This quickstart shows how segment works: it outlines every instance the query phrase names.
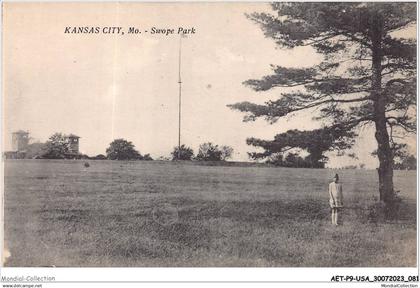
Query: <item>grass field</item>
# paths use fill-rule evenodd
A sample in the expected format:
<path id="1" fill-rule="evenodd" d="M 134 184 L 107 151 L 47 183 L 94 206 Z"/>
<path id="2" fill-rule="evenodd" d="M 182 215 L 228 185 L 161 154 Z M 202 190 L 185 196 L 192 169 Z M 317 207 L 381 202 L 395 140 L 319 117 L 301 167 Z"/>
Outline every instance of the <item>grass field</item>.
<path id="1" fill-rule="evenodd" d="M 262 266 L 313 267 L 360 266 L 416 266 L 416 175 L 414 171 L 396 171 L 394 181 L 402 200 L 397 218 L 387 220 L 371 207 L 377 196 L 377 172 L 366 170 L 338 170 L 342 180 L 345 200 L 344 226 L 331 227 L 327 188 L 334 171 L 326 169 L 302 169 L 255 167 L 216 167 L 197 165 L 191 163 L 147 162 L 89 161 L 90 167 L 84 167 L 84 161 L 58 160 L 6 160 L 5 165 L 5 242 L 11 254 L 5 266 L 111 266 L 116 267 L 139 266 Z"/>

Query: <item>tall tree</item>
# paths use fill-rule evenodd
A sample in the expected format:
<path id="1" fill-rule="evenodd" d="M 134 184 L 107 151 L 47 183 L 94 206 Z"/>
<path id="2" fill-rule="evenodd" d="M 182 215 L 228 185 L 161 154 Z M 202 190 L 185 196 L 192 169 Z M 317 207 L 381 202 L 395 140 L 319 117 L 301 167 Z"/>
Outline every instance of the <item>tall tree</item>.
<path id="1" fill-rule="evenodd" d="M 272 65 L 273 73 L 258 80 L 251 79 L 243 83 L 257 91 L 264 91 L 275 88 L 294 87 L 295 91 L 281 93 L 279 99 L 269 101 L 262 105 L 245 102 L 228 105 L 233 109 L 248 113 L 243 121 L 252 121 L 259 117 L 263 117 L 272 123 L 285 116 L 299 111 L 317 108 L 319 112 L 315 119 L 321 121 L 326 129 L 336 129 L 355 133 L 360 126 L 371 123 L 375 130 L 375 137 L 378 144 L 378 152 L 379 166 L 378 170 L 380 199 L 387 203 L 392 203 L 395 196 L 393 186 L 393 160 L 394 136 L 398 133 L 415 132 L 416 80 L 416 44 L 413 39 L 399 38 L 397 32 L 403 30 L 416 22 L 416 3 L 347 3 L 277 3 L 271 4 L 274 13 L 254 13 L 247 16 L 260 25 L 266 36 L 272 38 L 281 48 L 290 49 L 297 47 L 310 46 L 323 56 L 322 63 L 310 68 L 289 68 Z M 337 141 L 343 140 L 338 136 Z"/>

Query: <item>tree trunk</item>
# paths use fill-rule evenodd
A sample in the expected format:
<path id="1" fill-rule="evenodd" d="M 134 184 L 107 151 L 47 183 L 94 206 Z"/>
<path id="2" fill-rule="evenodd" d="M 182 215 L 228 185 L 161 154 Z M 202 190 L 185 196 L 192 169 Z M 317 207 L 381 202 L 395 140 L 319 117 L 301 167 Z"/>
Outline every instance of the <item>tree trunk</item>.
<path id="1" fill-rule="evenodd" d="M 379 170 L 378 168 L 380 200 L 389 203 L 393 202 L 394 197 L 393 180 L 393 153 L 390 146 L 390 140 L 387 128 L 387 123 L 385 111 L 386 107 L 386 99 L 382 92 L 382 66 L 382 57 L 381 48 L 383 25 L 383 20 L 381 15 L 376 15 L 372 21 L 371 31 L 372 41 L 372 90 L 371 95 L 374 102 L 374 107 L 375 137 L 378 144 L 378 148 Z"/>
<path id="2" fill-rule="evenodd" d="M 382 115 L 376 115 L 375 124 L 376 129 L 375 136 L 378 143 L 378 149 L 379 167 L 378 171 L 379 177 L 379 184 L 380 200 L 387 203 L 391 202 L 394 198 L 393 181 L 393 158 L 392 151 L 389 144 L 389 137 L 386 126 L 386 123 L 381 120 Z M 375 102 L 375 110 L 381 111 L 381 103 L 376 104 Z"/>

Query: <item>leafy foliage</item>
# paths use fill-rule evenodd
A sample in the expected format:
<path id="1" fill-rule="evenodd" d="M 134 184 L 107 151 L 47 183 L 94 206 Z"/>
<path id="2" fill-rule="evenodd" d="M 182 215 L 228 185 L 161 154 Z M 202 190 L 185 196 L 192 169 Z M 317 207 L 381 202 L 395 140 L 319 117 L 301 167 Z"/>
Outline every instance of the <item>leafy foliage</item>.
<path id="1" fill-rule="evenodd" d="M 147 154 L 145 154 L 142 158 L 141 160 L 150 161 L 154 160 L 153 159 L 149 153 Z"/>
<path id="2" fill-rule="evenodd" d="M 321 168 L 328 159 L 323 153 L 330 150 L 339 149 L 341 150 L 350 148 L 354 142 L 354 132 L 341 129 L 335 127 L 333 128 L 326 128 L 316 129 L 312 131 L 289 130 L 287 132 L 276 135 L 273 141 L 262 140 L 255 138 L 247 138 L 247 144 L 265 149 L 263 153 L 250 153 L 250 157 L 253 159 L 259 159 L 266 158 L 274 154 L 282 154 L 294 148 L 299 148 L 307 151 L 309 154 L 305 159 L 305 163 L 301 165 L 283 165 L 285 161 L 279 161 L 278 155 L 274 162 L 280 164 L 282 166 L 305 167 Z"/>
<path id="3" fill-rule="evenodd" d="M 284 153 L 274 153 L 267 157 L 266 163 L 272 164 L 273 165 L 282 167 L 299 168 L 325 168 L 325 161 L 314 161 L 310 155 L 305 157 L 301 157 L 298 153 L 294 152 L 288 152 L 284 158 Z"/>
<path id="4" fill-rule="evenodd" d="M 394 164 L 394 169 L 401 170 L 416 170 L 417 168 L 417 161 L 416 157 L 408 152 L 407 147 L 406 145 L 399 145 L 397 149 L 394 152 L 395 159 Z"/>
<path id="5" fill-rule="evenodd" d="M 44 158 L 49 159 L 65 159 L 69 153 L 69 145 L 67 137 L 64 134 L 60 133 L 54 133 L 45 144 L 45 147 L 42 149 L 45 149 L 45 153 L 41 156 Z"/>
<path id="6" fill-rule="evenodd" d="M 106 154 L 108 159 L 113 160 L 138 160 L 142 159 L 142 157 L 140 153 L 136 150 L 132 142 L 124 139 L 116 139 L 110 143 L 110 145 L 106 150 Z"/>
<path id="7" fill-rule="evenodd" d="M 197 160 L 202 161 L 223 161 L 231 157 L 234 149 L 228 146 L 223 146 L 219 148 L 219 146 L 214 144 L 210 142 L 206 143 L 204 143 L 199 146 L 199 151 L 196 157 Z"/>
<path id="8" fill-rule="evenodd" d="M 416 170 L 417 168 L 417 160 L 415 156 L 413 155 L 408 155 L 400 160 L 402 161 L 394 164 L 394 168 L 400 170 Z"/>
<path id="9" fill-rule="evenodd" d="M 221 156 L 221 160 L 225 161 L 230 158 L 232 157 L 234 150 L 232 147 L 224 145 L 224 146 L 221 147 L 221 152 L 222 152 Z"/>
<path id="10" fill-rule="evenodd" d="M 171 151 L 172 159 L 173 160 L 190 160 L 193 158 L 194 154 L 193 149 L 189 147 L 188 147 L 183 144 L 179 148 L 178 146 L 174 147 L 174 149 L 172 153 Z"/>

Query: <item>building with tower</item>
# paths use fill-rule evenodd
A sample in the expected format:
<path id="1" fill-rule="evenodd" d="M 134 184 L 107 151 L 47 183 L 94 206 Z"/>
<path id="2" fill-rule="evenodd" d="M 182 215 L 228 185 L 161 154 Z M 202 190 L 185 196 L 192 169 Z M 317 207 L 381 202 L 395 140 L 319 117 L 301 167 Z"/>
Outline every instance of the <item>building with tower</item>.
<path id="1" fill-rule="evenodd" d="M 39 159 L 45 157 L 47 143 L 43 143 L 37 142 L 29 144 L 30 137 L 29 136 L 29 132 L 21 130 L 12 133 L 12 149 L 9 151 L 4 151 L 2 156 L 6 159 Z M 86 155 L 80 154 L 79 149 L 79 141 L 80 137 L 76 135 L 72 134 L 68 134 L 63 137 L 61 141 L 65 141 L 64 145 L 67 146 L 65 154 L 60 155 L 57 159 L 80 159 Z"/>
<path id="2" fill-rule="evenodd" d="M 75 156 L 79 155 L 79 141 L 80 137 L 73 134 L 69 134 L 71 135 L 67 135 L 66 138 L 68 139 L 69 149 L 69 156 Z"/>

